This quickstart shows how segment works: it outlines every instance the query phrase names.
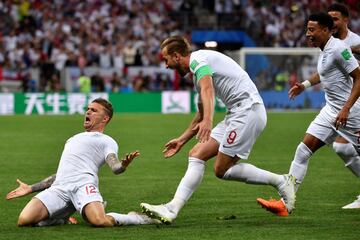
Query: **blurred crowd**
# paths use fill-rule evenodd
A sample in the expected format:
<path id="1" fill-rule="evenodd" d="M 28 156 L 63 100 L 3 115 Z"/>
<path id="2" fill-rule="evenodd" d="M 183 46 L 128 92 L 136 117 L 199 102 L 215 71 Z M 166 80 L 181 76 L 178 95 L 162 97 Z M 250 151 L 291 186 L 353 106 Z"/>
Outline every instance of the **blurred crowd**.
<path id="1" fill-rule="evenodd" d="M 349 28 L 354 32 L 360 34 L 360 1 L 356 0 L 335 1 L 331 0 L 300 0 L 296 1 L 282 0 L 275 0 L 271 1 L 247 1 L 248 3 L 244 9 L 245 17 L 245 29 L 248 29 L 247 32 L 256 42 L 258 46 L 273 47 L 306 47 L 305 34 L 305 22 L 307 18 L 311 13 L 319 11 L 325 11 L 333 3 L 337 2 L 342 3 L 348 6 L 350 13 L 350 23 Z"/>
<path id="2" fill-rule="evenodd" d="M 171 34 L 179 34 L 180 26 L 169 18 L 167 13 L 176 10 L 176 1 L 141 1 L 121 0 L 109 1 L 89 0 L 85 1 L 69 0 L 25 0 L 15 1 L 7 0 L 0 2 L 0 62 L 5 68 L 10 69 L 18 68 L 25 69 L 36 66 L 41 68 L 42 78 L 51 80 L 51 88 L 56 90 L 59 85 L 59 72 L 66 67 L 77 67 L 82 68 L 90 66 L 105 68 L 113 67 L 120 69 L 130 66 L 140 66 L 159 65 L 159 59 L 158 55 L 159 43 L 162 39 Z"/>
<path id="3" fill-rule="evenodd" d="M 21 73 L 18 77 L 25 79 L 24 90 L 31 89 L 31 81 L 28 70 L 32 67 L 40 67 L 40 91 L 50 89 L 54 91 L 61 91 L 60 72 L 66 67 L 77 67 L 81 69 L 88 67 L 110 68 L 121 69 L 121 77 L 126 77 L 126 68 L 133 66 L 161 66 L 161 60 L 159 54 L 159 42 L 170 35 L 181 34 L 191 38 L 191 28 L 202 28 L 200 18 L 204 17 L 215 16 L 214 28 L 218 29 L 235 28 L 246 31 L 254 40 L 258 46 L 279 46 L 286 47 L 305 46 L 304 35 L 304 21 L 309 13 L 316 10 L 324 10 L 334 1 L 326 0 L 301 0 L 297 1 L 283 0 L 264 1 L 254 0 L 111 0 L 107 1 L 95 0 L 80 1 L 74 0 L 2 0 L 0 4 L 0 65 L 2 69 L 15 70 Z M 351 11 L 351 23 L 350 28 L 355 32 L 360 33 L 360 23 L 359 4 L 357 0 L 344 1 L 349 7 Z M 165 81 L 161 80 L 159 84 L 142 84 L 140 88 L 132 78 L 123 84 L 134 89 L 154 90 L 150 86 L 160 86 Z M 179 88 L 188 88 L 192 85 L 185 79 Z M 163 88 L 159 87 L 154 89 L 168 89 L 174 87 L 170 80 Z M 143 76 L 143 82 L 152 82 L 146 80 L 149 76 Z M 119 89 L 117 85 L 109 89 Z"/>

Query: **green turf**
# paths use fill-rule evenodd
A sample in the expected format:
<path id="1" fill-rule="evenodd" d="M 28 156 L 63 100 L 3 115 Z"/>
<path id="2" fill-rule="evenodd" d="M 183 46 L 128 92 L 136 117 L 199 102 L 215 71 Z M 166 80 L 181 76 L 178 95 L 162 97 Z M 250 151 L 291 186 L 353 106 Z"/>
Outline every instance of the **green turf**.
<path id="1" fill-rule="evenodd" d="M 17 186 L 16 177 L 31 184 L 55 172 L 64 143 L 67 138 L 82 130 L 82 116 L 1 116 L 0 121 L 0 157 L 1 161 L 0 180 L 0 196 L 0 239 L 171 239 L 358 239 L 360 234 L 360 210 L 342 210 L 341 206 L 351 202 L 360 191 L 359 181 L 344 167 L 342 162 L 331 149 L 325 147 L 317 152 L 311 161 L 307 176 L 298 193 L 295 213 L 286 218 L 275 217 L 258 206 L 255 199 L 259 197 L 277 197 L 276 191 L 271 187 L 223 181 L 217 179 L 213 174 L 212 168 L 213 160 L 209 162 L 202 184 L 182 211 L 173 225 L 165 226 L 136 226 L 101 229 L 90 227 L 77 215 L 80 221 L 76 226 L 62 226 L 38 228 L 16 228 L 17 216 L 31 196 L 5 201 L 6 193 Z M 181 152 L 171 159 L 164 159 L 160 153 L 165 142 L 179 135 L 193 116 L 186 115 L 133 114 L 116 114 L 106 132 L 119 142 L 121 155 L 134 150 L 140 150 L 141 155 L 123 175 L 115 176 L 106 165 L 100 170 L 100 190 L 103 196 L 108 202 L 107 210 L 124 213 L 135 210 L 140 210 L 139 203 L 144 202 L 157 204 L 171 199 L 181 178 L 187 167 L 187 154 L 193 142 L 189 143 Z M 267 128 L 258 140 L 250 156 L 249 161 L 259 167 L 280 173 L 287 173 L 295 150 L 302 138 L 307 126 L 316 113 L 269 113 Z M 217 219 L 229 215 L 235 215 L 236 219 L 226 220 Z M 216 121 L 222 119 L 222 113 L 215 116 Z"/>

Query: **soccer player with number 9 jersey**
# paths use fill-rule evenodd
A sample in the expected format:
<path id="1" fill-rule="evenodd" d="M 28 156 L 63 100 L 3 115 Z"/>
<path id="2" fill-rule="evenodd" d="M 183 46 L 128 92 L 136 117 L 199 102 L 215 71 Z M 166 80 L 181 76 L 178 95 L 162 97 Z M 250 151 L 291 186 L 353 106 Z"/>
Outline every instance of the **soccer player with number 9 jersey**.
<path id="1" fill-rule="evenodd" d="M 141 204 L 142 210 L 150 216 L 158 219 L 165 223 L 170 223 L 175 220 L 180 210 L 188 200 L 201 182 L 205 169 L 206 162 L 213 157 L 216 157 L 214 168 L 215 175 L 221 180 L 231 180 L 254 184 L 264 184 L 273 186 L 278 190 L 280 195 L 284 200 L 284 212 L 288 213 L 292 211 L 295 199 L 294 190 L 294 178 L 289 175 L 279 175 L 258 168 L 251 164 L 242 162 L 247 159 L 256 140 L 265 127 L 267 119 L 265 107 L 256 87 L 246 72 L 231 58 L 219 52 L 211 50 L 200 50 L 191 52 L 190 44 L 184 37 L 174 36 L 164 40 L 161 45 L 161 52 L 167 67 L 176 70 L 183 76 L 188 73 L 192 74 L 195 87 L 199 94 L 198 111 L 189 126 L 179 137 L 169 141 L 165 146 L 164 157 L 170 157 L 177 153 L 194 135 L 199 142 L 190 150 L 188 157 L 188 168 L 178 187 L 173 199 L 165 205 L 153 205 L 145 203 Z M 227 111 L 225 118 L 213 128 L 214 101 L 216 96 L 225 104 Z"/>

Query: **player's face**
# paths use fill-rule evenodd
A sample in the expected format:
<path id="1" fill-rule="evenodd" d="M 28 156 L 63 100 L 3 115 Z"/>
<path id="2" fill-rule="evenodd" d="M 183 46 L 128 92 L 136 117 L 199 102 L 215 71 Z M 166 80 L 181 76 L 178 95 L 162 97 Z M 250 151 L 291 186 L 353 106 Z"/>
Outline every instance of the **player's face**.
<path id="1" fill-rule="evenodd" d="M 97 131 L 104 127 L 109 119 L 109 118 L 106 113 L 103 106 L 97 103 L 90 103 L 86 111 L 83 125 L 86 131 Z"/>
<path id="2" fill-rule="evenodd" d="M 330 33 L 328 29 L 328 28 L 321 26 L 315 21 L 308 21 L 307 26 L 306 36 L 308 43 L 309 46 L 314 47 L 319 47 L 322 49 L 325 45 L 328 39 Z"/>
<path id="3" fill-rule="evenodd" d="M 176 53 L 175 53 L 171 55 L 168 54 L 167 51 L 166 47 L 161 51 L 163 59 L 167 68 L 173 69 L 177 71 L 181 76 L 185 76 L 188 71 L 187 72 L 186 67 L 181 65 L 181 59 L 180 54 Z"/>
<path id="4" fill-rule="evenodd" d="M 327 13 L 332 17 L 332 18 L 334 22 L 333 33 L 334 37 L 339 37 L 340 33 L 347 25 L 347 18 L 342 16 L 340 12 L 336 11 L 331 11 Z"/>

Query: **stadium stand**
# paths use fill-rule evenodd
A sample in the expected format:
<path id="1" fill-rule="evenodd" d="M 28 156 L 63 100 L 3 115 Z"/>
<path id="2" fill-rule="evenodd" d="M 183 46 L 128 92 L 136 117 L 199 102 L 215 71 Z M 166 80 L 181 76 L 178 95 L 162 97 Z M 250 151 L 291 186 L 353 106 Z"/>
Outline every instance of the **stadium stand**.
<path id="1" fill-rule="evenodd" d="M 175 89 L 191 89 L 191 81 L 179 78 L 176 82 L 168 81 L 167 75 L 157 74 L 145 75 L 139 84 L 139 75 L 127 80 L 127 68 L 133 66 L 148 67 L 161 65 L 159 54 L 159 42 L 169 35 L 184 34 L 191 38 L 191 33 L 194 29 L 229 30 L 241 30 L 247 33 L 258 46 L 273 47 L 297 47 L 306 46 L 303 35 L 304 27 L 304 20 L 310 11 L 323 10 L 334 1 L 308 0 L 294 1 L 284 0 L 268 1 L 246 0 L 117 0 L 108 1 L 92 0 L 85 1 L 67 0 L 26 0 L 18 1 L 6 0 L 0 2 L 0 91 L 64 91 L 64 81 L 61 74 L 64 68 L 71 67 L 82 69 L 86 67 L 105 69 L 116 69 L 120 74 L 121 79 L 118 87 L 110 86 L 106 90 L 119 89 L 133 89 L 140 91 Z M 355 32 L 360 32 L 359 2 L 352 0 L 344 1 L 351 9 L 351 29 Z M 36 82 L 32 76 L 39 76 Z M 112 83 L 110 77 L 107 82 Z"/>

